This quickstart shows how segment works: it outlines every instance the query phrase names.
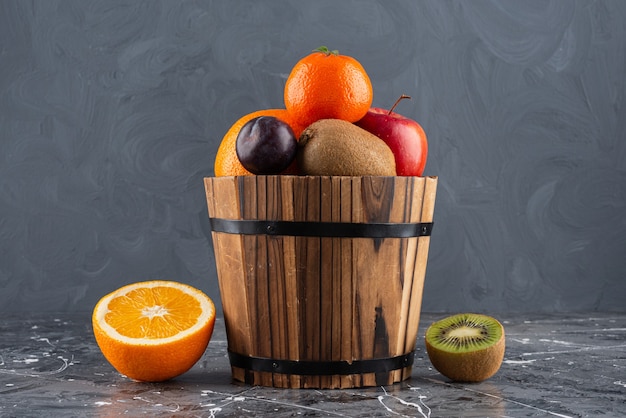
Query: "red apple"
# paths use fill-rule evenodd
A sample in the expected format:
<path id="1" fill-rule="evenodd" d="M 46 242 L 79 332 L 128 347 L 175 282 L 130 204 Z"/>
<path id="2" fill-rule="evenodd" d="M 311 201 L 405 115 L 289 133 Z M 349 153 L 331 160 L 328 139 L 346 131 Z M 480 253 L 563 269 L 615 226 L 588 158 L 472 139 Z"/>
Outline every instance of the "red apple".
<path id="1" fill-rule="evenodd" d="M 393 112 L 400 100 L 411 97 L 402 95 L 390 110 L 374 107 L 369 109 L 365 116 L 354 124 L 379 137 L 389 146 L 395 158 L 397 176 L 421 176 L 426 164 L 428 148 L 427 137 L 422 127 L 414 120 Z"/>

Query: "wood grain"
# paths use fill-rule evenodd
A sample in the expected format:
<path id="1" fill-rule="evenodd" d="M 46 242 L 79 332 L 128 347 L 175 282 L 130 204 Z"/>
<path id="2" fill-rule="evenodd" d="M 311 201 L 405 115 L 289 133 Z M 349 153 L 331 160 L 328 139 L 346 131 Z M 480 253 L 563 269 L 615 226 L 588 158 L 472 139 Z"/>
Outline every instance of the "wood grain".
<path id="1" fill-rule="evenodd" d="M 230 350 L 245 355 L 280 360 L 313 361 L 348 361 L 395 357 L 411 352 L 415 346 L 430 237 L 398 238 L 368 238 L 271 235 L 241 235 L 213 232 L 213 236 L 219 282 Z M 386 223 L 432 222 L 437 181 L 434 177 L 339 177 L 250 176 L 238 178 L 205 178 L 209 216 L 221 218 L 319 222 Z M 386 385 L 405 380 L 410 376 L 411 366 L 394 371 L 349 375 L 297 375 L 245 370 L 233 366 L 233 379 L 256 385 L 295 388 L 339 388 Z"/>

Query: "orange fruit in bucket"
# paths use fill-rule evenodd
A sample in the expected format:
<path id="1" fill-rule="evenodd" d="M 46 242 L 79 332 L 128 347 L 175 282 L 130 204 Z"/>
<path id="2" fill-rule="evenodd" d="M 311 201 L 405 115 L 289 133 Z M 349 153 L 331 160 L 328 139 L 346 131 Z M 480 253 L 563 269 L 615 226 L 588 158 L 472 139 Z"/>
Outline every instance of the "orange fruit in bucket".
<path id="1" fill-rule="evenodd" d="M 284 95 L 285 106 L 295 119 L 305 127 L 320 119 L 340 119 L 350 122 L 355 122 L 361 119 L 370 108 L 373 98 L 373 88 L 369 77 L 361 64 L 355 59 L 324 47 L 320 47 L 297 62 L 291 71 L 285 84 Z"/>
<path id="2" fill-rule="evenodd" d="M 101 298 L 94 308 L 92 319 L 94 336 L 104 356 L 118 372 L 134 380 L 152 382 L 168 380 L 189 370 L 203 356 L 213 331 L 216 312 L 212 300 L 201 291 L 188 285 L 171 281 L 147 281 L 124 286 Z"/>
<path id="3" fill-rule="evenodd" d="M 224 136 L 218 148 L 214 163 L 214 173 L 215 177 L 228 176 L 254 175 L 245 169 L 239 160 L 236 153 L 236 139 L 241 129 L 245 123 L 254 118 L 261 116 L 272 116 L 277 118 L 288 124 L 294 132 L 297 139 L 305 127 L 301 124 L 285 109 L 266 109 L 253 112 L 241 117 L 232 125 Z M 287 173 L 293 172 L 293 167 L 287 169 Z"/>

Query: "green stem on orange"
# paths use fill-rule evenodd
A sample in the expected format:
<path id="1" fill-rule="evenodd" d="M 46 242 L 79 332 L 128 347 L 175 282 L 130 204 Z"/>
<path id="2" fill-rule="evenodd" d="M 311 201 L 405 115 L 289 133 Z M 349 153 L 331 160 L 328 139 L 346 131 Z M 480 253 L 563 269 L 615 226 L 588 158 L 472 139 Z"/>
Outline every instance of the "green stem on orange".
<path id="1" fill-rule="evenodd" d="M 406 99 L 411 99 L 411 97 L 405 94 L 402 94 L 396 101 L 387 114 L 390 115 L 401 100 Z"/>
<path id="2" fill-rule="evenodd" d="M 328 56 L 332 54 L 333 55 L 339 55 L 339 51 L 337 50 L 329 50 L 328 47 L 324 46 L 320 46 L 312 51 L 313 52 L 320 52 Z"/>

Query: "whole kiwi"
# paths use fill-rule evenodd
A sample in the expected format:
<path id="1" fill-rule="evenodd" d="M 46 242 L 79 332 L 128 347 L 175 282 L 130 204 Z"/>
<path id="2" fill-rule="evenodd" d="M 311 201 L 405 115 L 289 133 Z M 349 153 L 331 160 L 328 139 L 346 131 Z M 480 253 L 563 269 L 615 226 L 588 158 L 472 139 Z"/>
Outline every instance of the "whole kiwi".
<path id="1" fill-rule="evenodd" d="M 384 141 L 367 131 L 347 121 L 336 119 L 321 119 L 308 126 L 302 133 L 298 142 L 297 161 L 301 174 L 308 175 L 333 176 L 396 176 L 395 158 L 391 150 Z"/>
<path id="2" fill-rule="evenodd" d="M 503 360 L 505 348 L 505 335 L 503 325 L 493 317 L 479 314 L 466 313 L 451 316 L 435 322 L 427 329 L 425 336 L 426 349 L 431 362 L 439 372 L 453 381 L 464 382 L 479 382 L 487 379 L 494 375 L 499 369 Z"/>

